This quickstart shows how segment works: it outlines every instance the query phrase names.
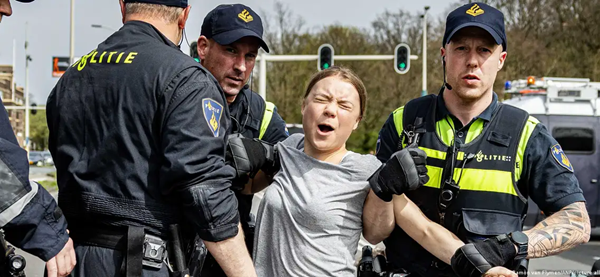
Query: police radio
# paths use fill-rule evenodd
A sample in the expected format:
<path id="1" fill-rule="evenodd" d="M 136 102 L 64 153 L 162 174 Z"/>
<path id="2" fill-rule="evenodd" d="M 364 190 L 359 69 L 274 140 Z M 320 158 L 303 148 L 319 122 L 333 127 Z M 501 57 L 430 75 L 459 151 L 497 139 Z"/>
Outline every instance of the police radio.
<path id="1" fill-rule="evenodd" d="M 26 276 L 24 271 L 26 263 L 24 257 L 15 253 L 15 248 L 10 245 L 8 245 L 4 238 L 4 234 L 0 229 L 0 246 L 1 250 L 5 255 L 0 261 L 0 277 L 24 277 Z"/>

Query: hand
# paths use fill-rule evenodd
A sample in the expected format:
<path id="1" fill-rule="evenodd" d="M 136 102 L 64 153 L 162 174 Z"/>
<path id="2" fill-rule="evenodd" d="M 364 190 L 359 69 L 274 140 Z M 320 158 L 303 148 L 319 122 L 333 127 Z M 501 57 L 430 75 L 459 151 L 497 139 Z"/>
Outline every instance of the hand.
<path id="1" fill-rule="evenodd" d="M 506 268 L 502 267 L 494 267 L 487 271 L 483 276 L 484 277 L 518 277 L 518 274 Z"/>
<path id="2" fill-rule="evenodd" d="M 410 146 L 394 153 L 391 158 L 376 171 L 369 179 L 369 183 L 374 192 L 378 197 L 387 202 L 391 201 L 393 195 L 401 195 L 407 191 L 417 189 L 428 182 L 429 178 L 427 174 L 426 162 L 427 154 L 415 145 Z"/>
<path id="3" fill-rule="evenodd" d="M 492 268 L 492 267 L 503 266 L 513 261 L 517 254 L 514 244 L 504 235 L 491 238 L 481 241 L 467 244 L 461 247 L 456 251 L 451 260 L 452 267 L 455 273 L 460 276 L 480 276 Z"/>
<path id="4" fill-rule="evenodd" d="M 46 268 L 48 273 L 47 277 L 61 277 L 68 276 L 76 265 L 76 256 L 73 245 L 73 241 L 70 237 L 67 242 L 61 251 L 54 257 L 49 260 L 46 264 Z"/>
<path id="5" fill-rule="evenodd" d="M 266 142 L 257 139 L 253 139 L 236 136 L 229 138 L 226 151 L 226 161 L 236 169 L 236 178 L 247 178 L 246 176 L 253 178 L 258 171 L 261 170 L 268 174 L 273 174 L 279 170 L 277 155 L 274 146 Z"/>

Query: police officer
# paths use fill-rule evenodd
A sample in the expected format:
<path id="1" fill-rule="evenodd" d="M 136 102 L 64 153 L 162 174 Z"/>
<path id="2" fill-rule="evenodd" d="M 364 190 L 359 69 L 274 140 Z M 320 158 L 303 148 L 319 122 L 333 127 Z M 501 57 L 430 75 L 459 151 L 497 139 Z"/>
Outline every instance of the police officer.
<path id="1" fill-rule="evenodd" d="M 262 38 L 263 32 L 261 17 L 249 7 L 241 4 L 232 5 L 220 5 L 208 13 L 204 20 L 201 30 L 201 35 L 197 41 L 197 56 L 202 64 L 217 79 L 225 94 L 231 115 L 233 133 L 241 135 L 246 138 L 257 138 L 274 145 L 288 136 L 285 124 L 273 103 L 267 102 L 256 93 L 252 91 L 248 84 L 255 62 L 260 47 L 268 53 L 270 49 Z M 234 182 L 239 189 L 235 193 L 238 200 L 240 218 L 244 231 L 248 249 L 252 254 L 253 236 L 253 220 L 250 215 L 253 195 L 249 189 L 241 190 L 248 181 L 247 176 L 242 176 Z M 204 267 L 210 276 L 223 276 L 222 272 L 216 263 L 212 262 L 210 256 Z"/>
<path id="2" fill-rule="evenodd" d="M 192 237 L 186 229 L 191 229 L 205 241 L 206 246 L 229 276 L 255 276 L 253 265 L 244 244 L 237 209 L 237 201 L 230 187 L 235 172 L 224 163 L 225 144 L 230 122 L 225 96 L 216 81 L 207 70 L 180 50 L 179 45 L 190 9 L 186 0 L 120 0 L 124 26 L 67 70 L 49 96 L 47 106 L 50 149 L 56 163 L 59 189 L 59 203 L 70 223 L 69 227 L 75 244 L 78 262 L 72 276 L 167 276 L 171 269 L 179 276 L 187 273 L 176 236 L 181 233 L 183 240 Z M 168 270 L 167 257 L 171 263 Z"/>
<path id="3" fill-rule="evenodd" d="M 66 220 L 54 199 L 43 187 L 36 183 L 28 180 L 29 174 L 29 165 L 26 151 L 19 147 L 18 142 L 15 137 L 4 105 L 0 101 L 0 176 L 0 202 L 2 206 L 0 210 L 0 225 L 8 242 L 46 261 L 47 276 L 67 276 L 75 265 L 75 254 L 72 241 L 67 232 L 67 225 Z M 0 0 L 0 22 L 3 16 L 11 16 L 12 12 L 10 0 Z M 33 2 L 22 0 L 18 2 Z"/>
<path id="4" fill-rule="evenodd" d="M 538 258 L 559 253 L 589 240 L 590 224 L 583 195 L 568 159 L 557 142 L 539 121 L 517 108 L 499 103 L 492 89 L 498 71 L 503 67 L 507 54 L 507 44 L 503 13 L 484 3 L 470 3 L 454 10 L 448 15 L 441 53 L 446 80 L 438 95 L 430 95 L 412 100 L 392 113 L 380 132 L 377 155 L 381 161 L 386 161 L 400 148 L 415 142 L 427 155 L 428 181 L 422 188 L 405 193 L 423 212 L 428 218 L 446 228 L 467 244 L 459 248 L 451 259 L 452 268 L 426 251 L 397 226 L 385 241 L 387 256 L 395 269 L 404 268 L 416 276 L 479 276 L 493 266 L 504 266 L 513 270 L 522 268 L 524 259 Z M 522 232 L 522 223 L 527 211 L 528 196 L 540 207 L 548 217 L 530 230 Z M 394 191 L 384 181 L 371 186 L 381 199 L 388 199 Z"/>

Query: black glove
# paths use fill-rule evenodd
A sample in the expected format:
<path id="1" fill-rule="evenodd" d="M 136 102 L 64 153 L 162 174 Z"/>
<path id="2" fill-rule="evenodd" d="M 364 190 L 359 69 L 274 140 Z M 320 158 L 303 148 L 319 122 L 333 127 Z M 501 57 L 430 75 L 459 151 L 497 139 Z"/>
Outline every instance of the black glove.
<path id="1" fill-rule="evenodd" d="M 374 192 L 378 197 L 387 202 L 391 201 L 394 194 L 401 195 L 407 191 L 416 189 L 428 182 L 429 178 L 427 174 L 426 161 L 427 156 L 425 152 L 414 145 L 412 145 L 393 154 L 391 158 L 376 171 L 369 179 L 369 183 Z"/>
<path id="2" fill-rule="evenodd" d="M 457 250 L 451 259 L 451 265 L 455 273 L 460 276 L 475 276 L 479 277 L 490 269 L 497 266 L 505 266 L 511 263 L 517 255 L 517 252 L 513 243 L 505 235 L 501 235 L 478 242 L 466 244 Z"/>
<path id="3" fill-rule="evenodd" d="M 253 178 L 259 170 L 263 170 L 267 175 L 272 175 L 279 170 L 279 159 L 274 146 L 266 142 L 260 140 L 235 136 L 228 139 L 228 142 L 226 152 L 226 162 L 236 169 L 236 178 L 242 178 L 246 177 Z"/>

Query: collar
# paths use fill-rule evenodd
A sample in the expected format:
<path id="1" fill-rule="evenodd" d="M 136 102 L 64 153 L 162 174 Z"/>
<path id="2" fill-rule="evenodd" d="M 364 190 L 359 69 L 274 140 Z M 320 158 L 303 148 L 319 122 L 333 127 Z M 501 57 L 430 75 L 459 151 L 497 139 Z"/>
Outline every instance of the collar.
<path id="1" fill-rule="evenodd" d="M 454 118 L 455 116 L 450 113 L 445 104 L 443 97 L 444 87 L 442 87 L 439 93 L 437 98 L 436 113 L 436 121 L 443 120 L 446 116 L 450 115 Z M 498 105 L 498 99 L 497 94 L 493 91 L 493 98 L 491 103 L 482 113 L 471 120 L 471 122 L 479 118 L 480 118 L 488 122 L 490 121 Z"/>
<path id="2" fill-rule="evenodd" d="M 229 103 L 229 108 L 232 113 L 236 110 L 243 108 L 245 109 L 246 105 L 249 105 L 249 97 L 248 92 L 250 92 L 249 88 L 243 87 L 238 94 L 235 99 L 230 105 Z"/>
<path id="3" fill-rule="evenodd" d="M 160 41 L 169 46 L 174 48 L 181 49 L 165 36 L 157 29 L 152 25 L 146 22 L 133 20 L 125 23 L 119 31 L 124 31 L 137 34 L 145 35 Z"/>

